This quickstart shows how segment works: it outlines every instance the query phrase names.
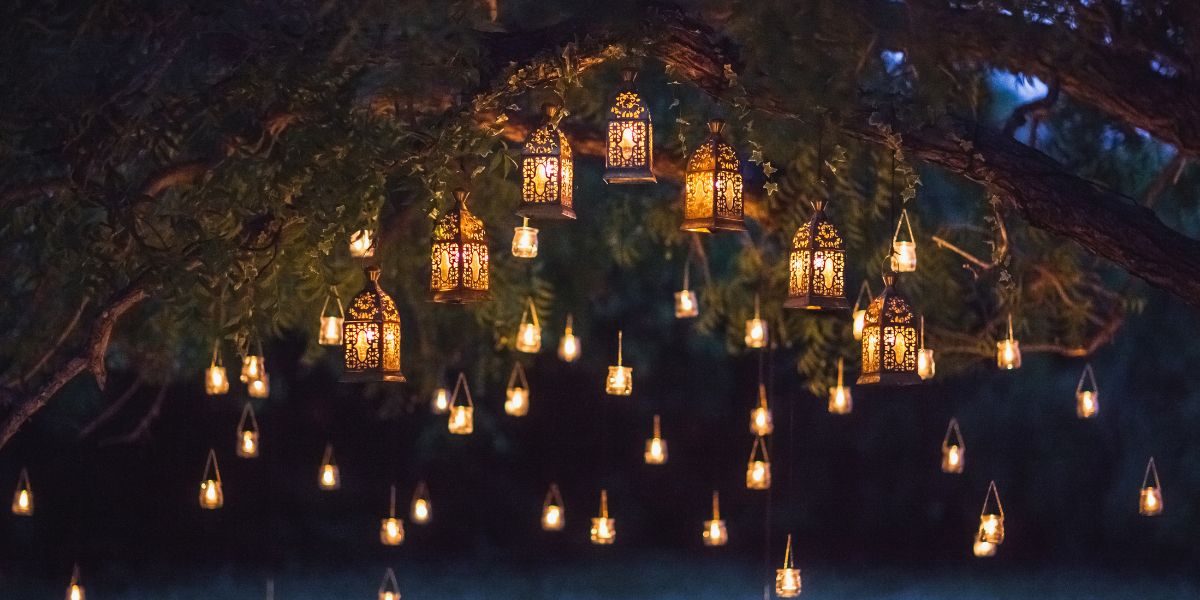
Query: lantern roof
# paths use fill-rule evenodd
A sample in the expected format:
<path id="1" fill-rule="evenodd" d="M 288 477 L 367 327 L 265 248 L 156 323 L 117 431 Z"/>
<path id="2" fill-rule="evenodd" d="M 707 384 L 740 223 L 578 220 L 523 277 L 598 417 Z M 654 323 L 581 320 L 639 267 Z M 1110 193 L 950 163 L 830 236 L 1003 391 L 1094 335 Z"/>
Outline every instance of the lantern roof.
<path id="1" fill-rule="evenodd" d="M 844 242 L 843 238 L 824 212 L 825 200 L 818 199 L 813 202 L 814 211 L 809 220 L 799 227 L 793 239 L 793 249 L 823 249 L 844 250 Z"/>
<path id="2" fill-rule="evenodd" d="M 883 274 L 884 289 L 868 306 L 865 317 L 865 324 L 869 326 L 883 323 L 892 324 L 912 324 L 917 320 L 909 300 L 896 289 L 897 274 L 889 269 Z"/>
<path id="3" fill-rule="evenodd" d="M 369 280 L 364 289 L 354 297 L 347 311 L 348 319 L 358 321 L 372 321 L 399 322 L 400 316 L 393 300 L 387 293 L 383 291 L 379 283 L 380 269 L 377 265 L 371 265 L 363 270 Z"/>
<path id="4" fill-rule="evenodd" d="M 523 145 L 522 155 L 563 155 L 570 157 L 571 152 L 568 140 L 555 123 L 555 118 L 560 110 L 558 106 L 547 103 L 543 108 L 545 115 L 545 122 L 531 133 Z"/>
<path id="5" fill-rule="evenodd" d="M 736 152 L 732 146 L 724 141 L 722 134 L 725 123 L 722 119 L 711 119 L 708 124 L 710 134 L 696 149 L 689 160 L 687 168 L 688 172 L 725 170 L 730 171 L 739 171 L 740 165 Z"/>
<path id="6" fill-rule="evenodd" d="M 454 192 L 456 202 L 454 208 L 450 209 L 437 223 L 434 229 L 433 236 L 435 242 L 464 242 L 487 243 L 486 231 L 482 220 L 472 214 L 467 207 L 468 191 L 459 189 Z"/>
<path id="7" fill-rule="evenodd" d="M 649 109 L 636 89 L 635 83 L 638 72 L 630 67 L 622 71 L 623 84 L 610 105 L 607 117 L 611 120 L 650 120 Z"/>

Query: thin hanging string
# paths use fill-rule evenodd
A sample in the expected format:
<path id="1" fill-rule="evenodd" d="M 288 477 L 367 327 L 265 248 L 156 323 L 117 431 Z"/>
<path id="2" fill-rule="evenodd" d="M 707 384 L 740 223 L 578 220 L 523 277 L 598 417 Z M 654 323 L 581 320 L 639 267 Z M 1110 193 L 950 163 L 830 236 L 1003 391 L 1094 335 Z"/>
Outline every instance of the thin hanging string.
<path id="1" fill-rule="evenodd" d="M 895 180 L 896 170 L 896 152 L 894 149 L 891 155 L 890 182 L 890 207 L 891 221 L 899 224 L 899 212 L 897 206 L 896 184 Z M 887 254 L 889 257 L 895 253 L 894 244 L 889 246 Z"/>

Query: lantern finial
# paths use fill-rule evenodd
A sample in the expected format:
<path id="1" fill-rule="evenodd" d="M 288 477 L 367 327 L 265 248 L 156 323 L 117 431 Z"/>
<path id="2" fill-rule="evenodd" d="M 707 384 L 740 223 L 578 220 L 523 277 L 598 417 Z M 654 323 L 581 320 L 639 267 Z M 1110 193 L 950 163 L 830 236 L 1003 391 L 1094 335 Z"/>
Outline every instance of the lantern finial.
<path id="1" fill-rule="evenodd" d="M 711 134 L 721 134 L 725 125 L 725 121 L 721 119 L 714 119 L 716 118 L 708 120 L 708 128 Z"/>
<path id="2" fill-rule="evenodd" d="M 621 75 L 624 82 L 628 84 L 633 84 L 636 80 L 638 74 L 638 70 L 631 67 L 627 67 L 622 70 Z"/>
<path id="3" fill-rule="evenodd" d="M 369 280 L 373 283 L 377 289 L 379 286 L 379 281 L 381 273 L 381 268 L 377 265 L 371 265 L 364 268 L 364 273 Z"/>
<path id="4" fill-rule="evenodd" d="M 465 206 L 470 193 L 467 189 L 459 188 L 454 190 L 453 194 L 456 201 L 460 205 Z"/>
<path id="5" fill-rule="evenodd" d="M 882 279 L 884 283 L 885 287 L 894 287 L 897 277 L 896 272 L 890 269 L 886 269 L 882 275 Z"/>
<path id="6" fill-rule="evenodd" d="M 552 119 L 557 116 L 560 111 L 561 107 L 557 103 L 551 102 L 543 103 L 542 108 L 543 113 L 548 119 Z"/>

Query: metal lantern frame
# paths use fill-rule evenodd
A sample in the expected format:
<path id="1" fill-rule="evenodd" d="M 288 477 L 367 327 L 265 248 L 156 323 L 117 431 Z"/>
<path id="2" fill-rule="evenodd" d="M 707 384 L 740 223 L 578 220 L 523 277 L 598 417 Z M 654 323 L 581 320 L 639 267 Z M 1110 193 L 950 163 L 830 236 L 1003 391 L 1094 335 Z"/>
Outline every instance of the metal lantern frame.
<path id="1" fill-rule="evenodd" d="M 402 382 L 407 380 L 401 371 L 401 341 L 402 331 L 399 313 L 393 300 L 379 285 L 380 267 L 372 265 L 364 270 L 368 280 L 366 286 L 351 301 L 343 327 L 343 355 L 344 369 L 340 382 Z"/>
<path id="2" fill-rule="evenodd" d="M 259 456 L 260 450 L 260 431 L 255 412 L 251 403 L 247 402 L 244 407 L 236 429 L 236 456 L 243 458 L 254 458 Z"/>
<path id="3" fill-rule="evenodd" d="M 846 297 L 845 260 L 845 242 L 840 233 L 828 218 L 825 212 L 826 202 L 823 198 L 812 201 L 813 212 L 808 222 L 798 228 L 794 236 L 789 261 L 789 295 L 783 306 L 822 312 L 840 312 L 850 308 Z"/>
<path id="4" fill-rule="evenodd" d="M 573 207 L 573 178 L 574 170 L 572 150 L 568 139 L 557 126 L 559 107 L 549 103 L 543 107 L 545 114 L 545 123 L 532 132 L 523 145 L 521 169 L 522 181 L 522 200 L 515 214 L 524 217 L 550 219 L 576 219 Z"/>
<path id="5" fill-rule="evenodd" d="M 611 102 L 607 117 L 606 164 L 603 180 L 611 184 L 655 183 L 656 179 L 652 171 L 653 157 L 653 129 L 650 111 L 636 88 L 637 69 L 627 68 L 622 71 L 622 86 Z"/>
<path id="6" fill-rule="evenodd" d="M 1093 369 L 1090 363 L 1086 363 L 1075 390 L 1077 416 L 1082 419 L 1093 418 L 1099 411 L 1099 392 Z"/>
<path id="7" fill-rule="evenodd" d="M 857 381 L 857 385 L 910 385 L 920 383 L 921 379 L 917 373 L 917 317 L 910 303 L 896 288 L 897 275 L 889 270 L 883 277 L 885 287 L 869 306 L 866 313 L 861 347 L 862 371 Z"/>
<path id="8" fill-rule="evenodd" d="M 447 425 L 449 433 L 457 435 L 468 435 L 474 432 L 474 422 L 473 417 L 474 405 L 469 386 L 465 373 L 459 372 L 450 400 L 450 407 Z M 465 405 L 458 404 L 460 389 L 466 401 Z"/>
<path id="9" fill-rule="evenodd" d="M 340 470 L 336 462 L 332 443 L 326 443 L 321 464 L 319 468 L 318 477 L 319 488 L 326 491 L 332 491 L 340 489 L 341 485 Z M 331 473 L 330 477 L 331 481 L 327 483 L 326 473 Z"/>
<path id="10" fill-rule="evenodd" d="M 519 361 L 514 363 L 506 388 L 506 399 L 503 407 L 506 414 L 516 417 L 521 417 L 527 415 L 531 397 L 530 388 L 523 365 Z M 523 401 L 517 402 L 518 392 L 523 393 Z"/>
<path id="11" fill-rule="evenodd" d="M 965 467 L 965 443 L 960 428 L 959 423 L 956 418 L 951 418 L 941 445 L 941 472 L 951 474 L 962 474 Z"/>
<path id="12" fill-rule="evenodd" d="M 561 531 L 565 525 L 565 504 L 558 486 L 556 483 L 551 483 L 547 491 L 543 504 L 541 524 L 542 529 L 546 531 Z M 549 516 L 551 514 L 551 506 L 557 510 L 555 519 L 552 520 Z"/>
<path id="13" fill-rule="evenodd" d="M 709 135 L 694 151 L 687 164 L 685 179 L 684 217 L 681 230 L 708 233 L 714 230 L 745 231 L 744 212 L 744 187 L 740 161 L 734 148 L 724 140 L 722 134 L 726 122 L 718 118 L 708 121 Z"/>
<path id="14" fill-rule="evenodd" d="M 1154 458 L 1150 456 L 1144 475 L 1139 498 L 1139 514 L 1143 516 L 1159 516 L 1163 510 L 1162 487 Z M 1153 486 L 1149 483 L 1153 478 Z"/>
<path id="15" fill-rule="evenodd" d="M 397 546 L 402 545 L 405 539 L 404 522 L 396 516 L 396 497 L 397 493 L 396 484 L 390 486 L 389 506 L 388 517 L 381 519 L 380 534 L 380 540 L 383 545 L 390 546 Z"/>
<path id="16" fill-rule="evenodd" d="M 438 220 L 433 230 L 430 254 L 430 289 L 433 301 L 440 303 L 463 304 L 490 300 L 490 263 L 486 227 L 482 220 L 472 214 L 467 206 L 469 191 L 457 188 L 454 192 L 455 205 Z"/>
<path id="17" fill-rule="evenodd" d="M 336 286 L 330 286 L 331 292 L 326 295 L 320 314 L 319 322 L 318 343 L 322 345 L 338 346 L 342 344 L 343 324 L 345 317 L 345 311 Z M 327 315 L 331 296 L 335 300 L 337 311 L 337 315 Z"/>
<path id="18" fill-rule="evenodd" d="M 17 484 L 14 493 L 11 508 L 12 515 L 20 516 L 33 516 L 35 509 L 34 493 L 33 493 L 28 473 L 26 468 L 22 467 L 19 473 Z"/>
<path id="19" fill-rule="evenodd" d="M 199 492 L 199 504 L 202 509 L 213 510 L 223 508 L 224 502 L 223 485 L 218 463 L 214 449 L 210 448 L 206 461 Z M 211 487 L 211 496 L 214 500 L 209 500 Z"/>

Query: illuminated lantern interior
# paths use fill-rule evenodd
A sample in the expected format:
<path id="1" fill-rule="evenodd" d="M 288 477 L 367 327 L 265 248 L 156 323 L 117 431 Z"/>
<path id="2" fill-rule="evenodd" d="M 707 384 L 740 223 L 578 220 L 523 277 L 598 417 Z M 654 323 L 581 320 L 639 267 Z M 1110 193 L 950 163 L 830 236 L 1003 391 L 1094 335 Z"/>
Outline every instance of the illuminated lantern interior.
<path id="1" fill-rule="evenodd" d="M 852 331 L 854 340 L 859 341 L 862 339 L 863 331 L 865 327 L 866 309 L 869 306 L 873 299 L 870 288 L 869 283 L 865 280 L 861 285 L 859 293 L 852 310 Z"/>
<path id="2" fill-rule="evenodd" d="M 424 481 L 420 481 L 415 488 L 411 505 L 410 515 L 413 522 L 417 524 L 426 524 L 431 520 L 432 514 L 432 508 L 428 486 Z"/>
<path id="3" fill-rule="evenodd" d="M 205 392 L 209 395 L 222 395 L 227 393 L 229 389 L 229 381 L 219 349 L 219 341 L 214 343 L 212 359 L 210 366 L 205 371 Z"/>
<path id="4" fill-rule="evenodd" d="M 19 474 L 17 485 L 15 490 L 11 507 L 12 514 L 19 516 L 32 516 L 34 513 L 34 498 L 30 483 L 28 474 L 26 469 L 22 468 Z"/>
<path id="5" fill-rule="evenodd" d="M 1014 338 L 1013 330 L 1012 317 L 1011 312 L 1008 316 L 1008 323 L 1007 338 L 997 342 L 997 364 L 999 368 L 1006 370 L 1011 370 L 1020 368 L 1021 364 L 1021 354 L 1019 345 L 1019 341 Z"/>
<path id="6" fill-rule="evenodd" d="M 199 503 L 202 509 L 213 510 L 222 508 L 224 501 L 221 476 L 214 449 L 210 449 L 206 462 L 199 493 Z"/>
<path id="7" fill-rule="evenodd" d="M 398 587 L 398 583 L 392 568 L 387 568 L 385 575 L 378 592 L 378 600 L 400 600 L 401 596 Z"/>
<path id="8" fill-rule="evenodd" d="M 748 348 L 755 349 L 760 349 L 766 347 L 768 341 L 769 331 L 767 323 L 765 319 L 761 318 L 759 297 L 756 293 L 755 298 L 755 304 L 753 317 L 745 322 L 745 329 L 744 342 Z"/>
<path id="9" fill-rule="evenodd" d="M 1144 476 L 1139 498 L 1139 514 L 1146 516 L 1156 516 L 1162 513 L 1163 507 L 1162 489 L 1154 458 L 1150 457 Z"/>
<path id="10" fill-rule="evenodd" d="M 770 435 L 773 431 L 773 421 L 771 409 L 769 407 L 766 387 L 761 382 L 758 387 L 758 405 L 751 411 L 750 422 L 750 432 L 757 436 L 763 436 Z"/>
<path id="11" fill-rule="evenodd" d="M 450 405 L 450 390 L 440 385 L 434 392 L 430 404 L 432 414 L 448 414 Z"/>
<path id="12" fill-rule="evenodd" d="M 984 557 L 994 555 L 997 546 L 1003 543 L 1005 535 L 1004 524 L 1004 512 L 999 498 L 997 489 L 994 480 L 989 485 L 988 492 L 981 513 L 980 524 L 975 537 L 973 552 L 976 556 Z"/>
<path id="13" fill-rule="evenodd" d="M 259 456 L 259 426 L 252 406 L 248 401 L 244 406 L 236 431 L 237 435 L 236 455 L 243 458 L 253 458 Z"/>
<path id="14" fill-rule="evenodd" d="M 321 345 L 330 345 L 337 346 L 342 344 L 342 329 L 344 318 L 344 308 L 337 293 L 337 287 L 332 287 L 332 293 L 326 296 L 325 302 L 321 310 L 320 323 L 318 335 L 318 343 Z M 334 298 L 336 305 L 338 311 L 336 315 L 329 315 L 325 313 L 328 309 L 330 296 Z"/>
<path id="15" fill-rule="evenodd" d="M 332 444 L 327 444 L 324 453 L 319 472 L 319 488 L 326 491 L 336 490 L 340 488 L 340 471 L 334 460 Z"/>
<path id="16" fill-rule="evenodd" d="M 520 258 L 533 258 L 537 256 L 538 250 L 538 229 L 529 226 L 529 218 L 524 216 L 522 225 L 514 228 L 514 233 L 511 250 L 514 256 Z"/>
<path id="17" fill-rule="evenodd" d="M 516 338 L 515 345 L 516 350 L 527 353 L 538 353 L 541 348 L 541 328 L 536 308 L 532 298 L 528 298 L 528 308 L 523 311 Z"/>
<path id="18" fill-rule="evenodd" d="M 80 579 L 80 572 L 77 564 L 73 569 L 71 578 L 65 596 L 66 600 L 86 600 L 86 596 L 85 591 Z"/>
<path id="19" fill-rule="evenodd" d="M 405 378 L 401 371 L 401 327 L 399 315 L 393 300 L 379 285 L 380 270 L 378 266 L 370 266 L 365 271 L 368 281 L 364 289 L 352 299 L 343 327 L 343 337 L 344 369 L 341 382 L 404 382 Z"/>
<path id="20" fill-rule="evenodd" d="M 709 121 L 709 137 L 696 148 L 688 163 L 685 178 L 685 198 L 683 230 L 706 233 L 715 230 L 745 231 L 746 227 L 744 221 L 743 179 L 740 170 L 740 162 L 733 147 L 722 139 L 724 121 L 715 119 Z"/>
<path id="21" fill-rule="evenodd" d="M 592 543 L 600 545 L 609 545 L 615 542 L 615 519 L 609 517 L 607 498 L 607 490 L 601 490 L 600 509 L 598 517 L 591 519 L 590 538 Z"/>
<path id="22" fill-rule="evenodd" d="M 850 388 L 844 385 L 844 359 L 838 358 L 838 368 L 837 385 L 829 388 L 828 413 L 835 414 L 841 415 L 848 414 L 853 411 L 853 400 Z"/>
<path id="23" fill-rule="evenodd" d="M 572 363 L 579 358 L 581 351 L 581 347 L 579 339 L 573 332 L 573 316 L 568 314 L 563 335 L 560 339 L 558 354 L 561 360 L 568 363 Z"/>
<path id="24" fill-rule="evenodd" d="M 430 259 L 430 288 L 434 302 L 460 304 L 490 300 L 490 274 L 488 240 L 485 227 L 482 221 L 470 212 L 467 206 L 469 192 L 459 189 L 454 192 L 455 206 L 439 219 L 433 230 Z"/>
<path id="25" fill-rule="evenodd" d="M 460 435 L 468 435 L 473 433 L 473 401 L 465 374 L 460 372 L 450 399 L 450 407 L 448 421 L 448 430 L 451 434 Z M 459 404 L 460 389 L 465 403 Z"/>
<path id="26" fill-rule="evenodd" d="M 1076 413 L 1079 418 L 1084 419 L 1093 417 L 1098 413 L 1099 407 L 1099 397 L 1098 386 L 1095 379 L 1094 371 L 1089 363 L 1085 365 L 1076 389 Z"/>
<path id="27" fill-rule="evenodd" d="M 909 302 L 896 288 L 896 274 L 888 270 L 883 276 L 885 288 L 869 305 L 865 317 L 861 345 L 862 371 L 857 381 L 859 385 L 871 384 L 894 385 L 909 385 L 921 382 L 917 369 L 918 337 L 916 318 Z"/>
<path id="28" fill-rule="evenodd" d="M 917 259 L 915 238 L 912 233 L 911 224 L 906 209 L 902 209 L 893 238 L 891 261 L 891 269 L 897 273 L 915 271 L 917 267 Z M 902 225 L 907 232 L 907 239 L 901 237 Z"/>
<path id="29" fill-rule="evenodd" d="M 563 529 L 565 522 L 565 506 L 561 494 L 557 485 L 552 483 L 549 487 L 543 505 L 541 524 L 542 529 L 546 531 L 559 531 Z"/>
<path id="30" fill-rule="evenodd" d="M 522 217 L 555 219 L 576 219 L 573 207 L 573 161 L 571 147 L 565 135 L 557 127 L 558 107 L 550 104 L 544 106 L 546 117 L 545 123 L 530 134 L 523 147 L 521 168 L 522 178 L 522 199 L 516 213 Z"/>
<path id="31" fill-rule="evenodd" d="M 941 468 L 943 473 L 961 474 L 965 466 L 965 444 L 957 420 L 953 417 L 949 423 L 941 448 L 942 455 Z"/>
<path id="32" fill-rule="evenodd" d="M 725 521 L 721 519 L 719 507 L 719 492 L 715 489 L 712 494 L 712 519 L 704 521 L 704 528 L 702 532 L 702 539 L 705 546 L 722 546 L 726 544 L 728 540 L 727 531 Z"/>
<path id="33" fill-rule="evenodd" d="M 605 390 L 608 395 L 629 396 L 632 392 L 632 368 L 623 366 L 623 331 L 618 331 L 618 348 L 617 365 L 609 365 Z"/>
<path id="34" fill-rule="evenodd" d="M 504 405 L 504 410 L 508 415 L 518 417 L 524 416 L 528 413 L 530 397 L 530 389 L 523 366 L 518 361 L 512 370 L 506 390 L 506 399 Z"/>
<path id="35" fill-rule="evenodd" d="M 918 376 L 923 380 L 927 380 L 934 377 L 936 370 L 936 364 L 934 358 L 934 350 L 925 347 L 925 328 L 924 317 L 920 316 L 920 323 L 919 341 L 920 345 L 917 358 L 917 368 Z"/>
<path id="36" fill-rule="evenodd" d="M 611 103 L 607 119 L 606 166 L 603 178 L 606 183 L 614 184 L 627 183 L 654 183 L 656 179 L 652 172 L 653 150 L 653 132 L 650 112 L 635 87 L 637 71 L 633 69 L 626 69 L 622 71 L 623 85 Z"/>
<path id="37" fill-rule="evenodd" d="M 388 516 L 381 520 L 380 533 L 380 540 L 383 545 L 390 546 L 397 546 L 403 543 L 405 536 L 404 525 L 403 520 L 396 517 L 396 486 L 392 485 L 390 489 L 389 509 Z"/>
<path id="38" fill-rule="evenodd" d="M 771 474 L 770 463 L 765 440 L 763 436 L 756 436 L 747 466 L 746 475 L 746 485 L 747 489 L 762 490 L 769 489 L 771 484 Z"/>
<path id="39" fill-rule="evenodd" d="M 644 455 L 644 463 L 652 465 L 666 464 L 668 456 L 667 443 L 661 436 L 660 419 L 660 415 L 654 415 L 652 437 L 646 441 Z"/>

